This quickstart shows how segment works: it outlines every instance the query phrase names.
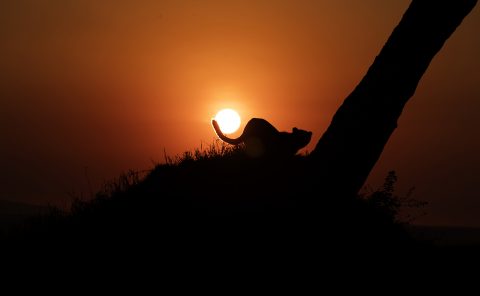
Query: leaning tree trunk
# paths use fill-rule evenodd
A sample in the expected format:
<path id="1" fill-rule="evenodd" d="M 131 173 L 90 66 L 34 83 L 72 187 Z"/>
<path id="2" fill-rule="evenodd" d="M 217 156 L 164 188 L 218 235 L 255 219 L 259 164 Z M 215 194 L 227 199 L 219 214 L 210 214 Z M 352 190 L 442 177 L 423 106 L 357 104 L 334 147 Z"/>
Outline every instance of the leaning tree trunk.
<path id="1" fill-rule="evenodd" d="M 413 0 L 407 11 L 368 71 L 357 87 L 345 100 L 334 116 L 330 125 L 311 154 L 317 178 L 322 178 L 321 182 L 330 193 L 351 194 L 359 191 L 382 152 L 387 142 L 397 125 L 397 121 L 408 99 L 412 97 L 421 78 L 435 55 L 476 4 L 477 0 L 445 0 L 437 1 Z"/>

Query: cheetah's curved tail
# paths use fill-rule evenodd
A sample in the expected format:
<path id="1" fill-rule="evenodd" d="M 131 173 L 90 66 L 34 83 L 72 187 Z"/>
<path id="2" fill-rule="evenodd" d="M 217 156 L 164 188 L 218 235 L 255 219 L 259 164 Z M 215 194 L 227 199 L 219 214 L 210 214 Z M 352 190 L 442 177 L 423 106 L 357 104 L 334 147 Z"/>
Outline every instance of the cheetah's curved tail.
<path id="1" fill-rule="evenodd" d="M 242 136 L 239 137 L 235 139 L 229 138 L 222 133 L 224 132 L 221 131 L 217 121 L 213 119 L 212 120 L 212 124 L 214 128 L 216 133 L 220 139 L 229 144 L 236 145 L 241 144 L 243 141 Z"/>

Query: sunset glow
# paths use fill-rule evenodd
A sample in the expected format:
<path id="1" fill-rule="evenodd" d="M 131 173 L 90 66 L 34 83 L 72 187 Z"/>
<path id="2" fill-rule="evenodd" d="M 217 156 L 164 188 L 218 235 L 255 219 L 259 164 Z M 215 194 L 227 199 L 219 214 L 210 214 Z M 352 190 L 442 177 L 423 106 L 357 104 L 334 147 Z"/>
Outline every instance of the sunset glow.
<path id="1" fill-rule="evenodd" d="M 241 121 L 239 114 L 234 110 L 232 109 L 222 109 L 216 114 L 215 119 L 218 123 L 223 133 L 228 134 L 234 133 L 240 127 Z"/>
<path id="2" fill-rule="evenodd" d="M 38 205 L 54 205 L 67 209 L 72 200 L 71 195 L 95 196 L 107 180 L 113 180 L 123 172 L 151 170 L 153 165 L 220 141 L 210 120 L 216 119 L 222 132 L 232 139 L 238 138 L 251 118 L 264 118 L 282 132 L 291 132 L 294 126 L 314 133 L 305 151 L 312 152 L 329 127 L 338 109 L 361 81 L 413 0 L 383 1 L 330 0 L 194 1 L 103 1 L 73 0 L 69 1 L 3 0 L 0 4 L 0 66 L 0 161 L 1 165 L 0 210 L 2 200 Z M 412 198 L 422 199 L 429 203 L 428 215 L 420 215 L 415 223 L 427 225 L 455 225 L 480 227 L 480 156 L 479 117 L 480 105 L 480 4 L 476 5 L 432 62 L 398 121 L 398 125 L 365 184 L 375 188 L 382 185 L 387 172 L 395 169 L 399 178 L 397 193 L 402 196 L 415 186 Z M 359 129 L 360 146 L 370 146 L 368 131 Z M 389 87 L 377 95 L 389 96 L 394 89 Z M 377 77 L 380 84 L 391 81 L 389 77 Z M 430 1 L 433 6 L 446 1 Z M 359 124 L 366 118 L 358 116 Z"/>

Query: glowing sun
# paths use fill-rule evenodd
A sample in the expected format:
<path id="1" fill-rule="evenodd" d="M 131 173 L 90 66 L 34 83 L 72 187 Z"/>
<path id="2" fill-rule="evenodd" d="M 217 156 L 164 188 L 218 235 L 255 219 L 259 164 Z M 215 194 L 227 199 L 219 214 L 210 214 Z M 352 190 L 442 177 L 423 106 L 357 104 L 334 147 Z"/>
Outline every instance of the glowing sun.
<path id="1" fill-rule="evenodd" d="M 222 132 L 226 134 L 234 133 L 240 127 L 241 121 L 239 114 L 234 110 L 232 109 L 221 109 L 216 115 L 214 119 L 217 121 Z"/>

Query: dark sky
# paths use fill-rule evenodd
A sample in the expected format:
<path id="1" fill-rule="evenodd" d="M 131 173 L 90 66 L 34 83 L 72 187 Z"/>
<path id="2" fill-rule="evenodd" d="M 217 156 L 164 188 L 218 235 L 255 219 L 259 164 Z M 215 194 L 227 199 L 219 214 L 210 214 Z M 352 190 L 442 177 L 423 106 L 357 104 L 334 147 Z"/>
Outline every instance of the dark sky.
<path id="1" fill-rule="evenodd" d="M 176 1 L 2 0 L 0 4 L 0 166 L 0 198 L 43 204 L 67 205 L 71 201 L 68 192 L 89 193 L 87 175 L 93 188 L 129 169 L 147 169 L 164 160 L 164 149 L 171 156 L 212 142 L 215 136 L 208 122 L 220 108 L 237 108 L 244 122 L 253 116 L 266 118 L 283 131 L 295 126 L 315 132 L 311 149 L 327 127 L 335 111 L 364 75 L 409 4 L 408 0 L 334 0 Z M 380 185 L 388 170 L 396 170 L 399 177 L 399 193 L 405 193 L 411 185 L 416 187 L 415 197 L 429 202 L 428 215 L 416 221 L 423 224 L 480 226 L 480 155 L 480 137 L 477 129 L 480 125 L 480 13 L 478 7 L 467 18 L 433 62 L 421 82 L 416 94 L 407 105 L 394 135 L 368 181 L 374 187 Z"/>

